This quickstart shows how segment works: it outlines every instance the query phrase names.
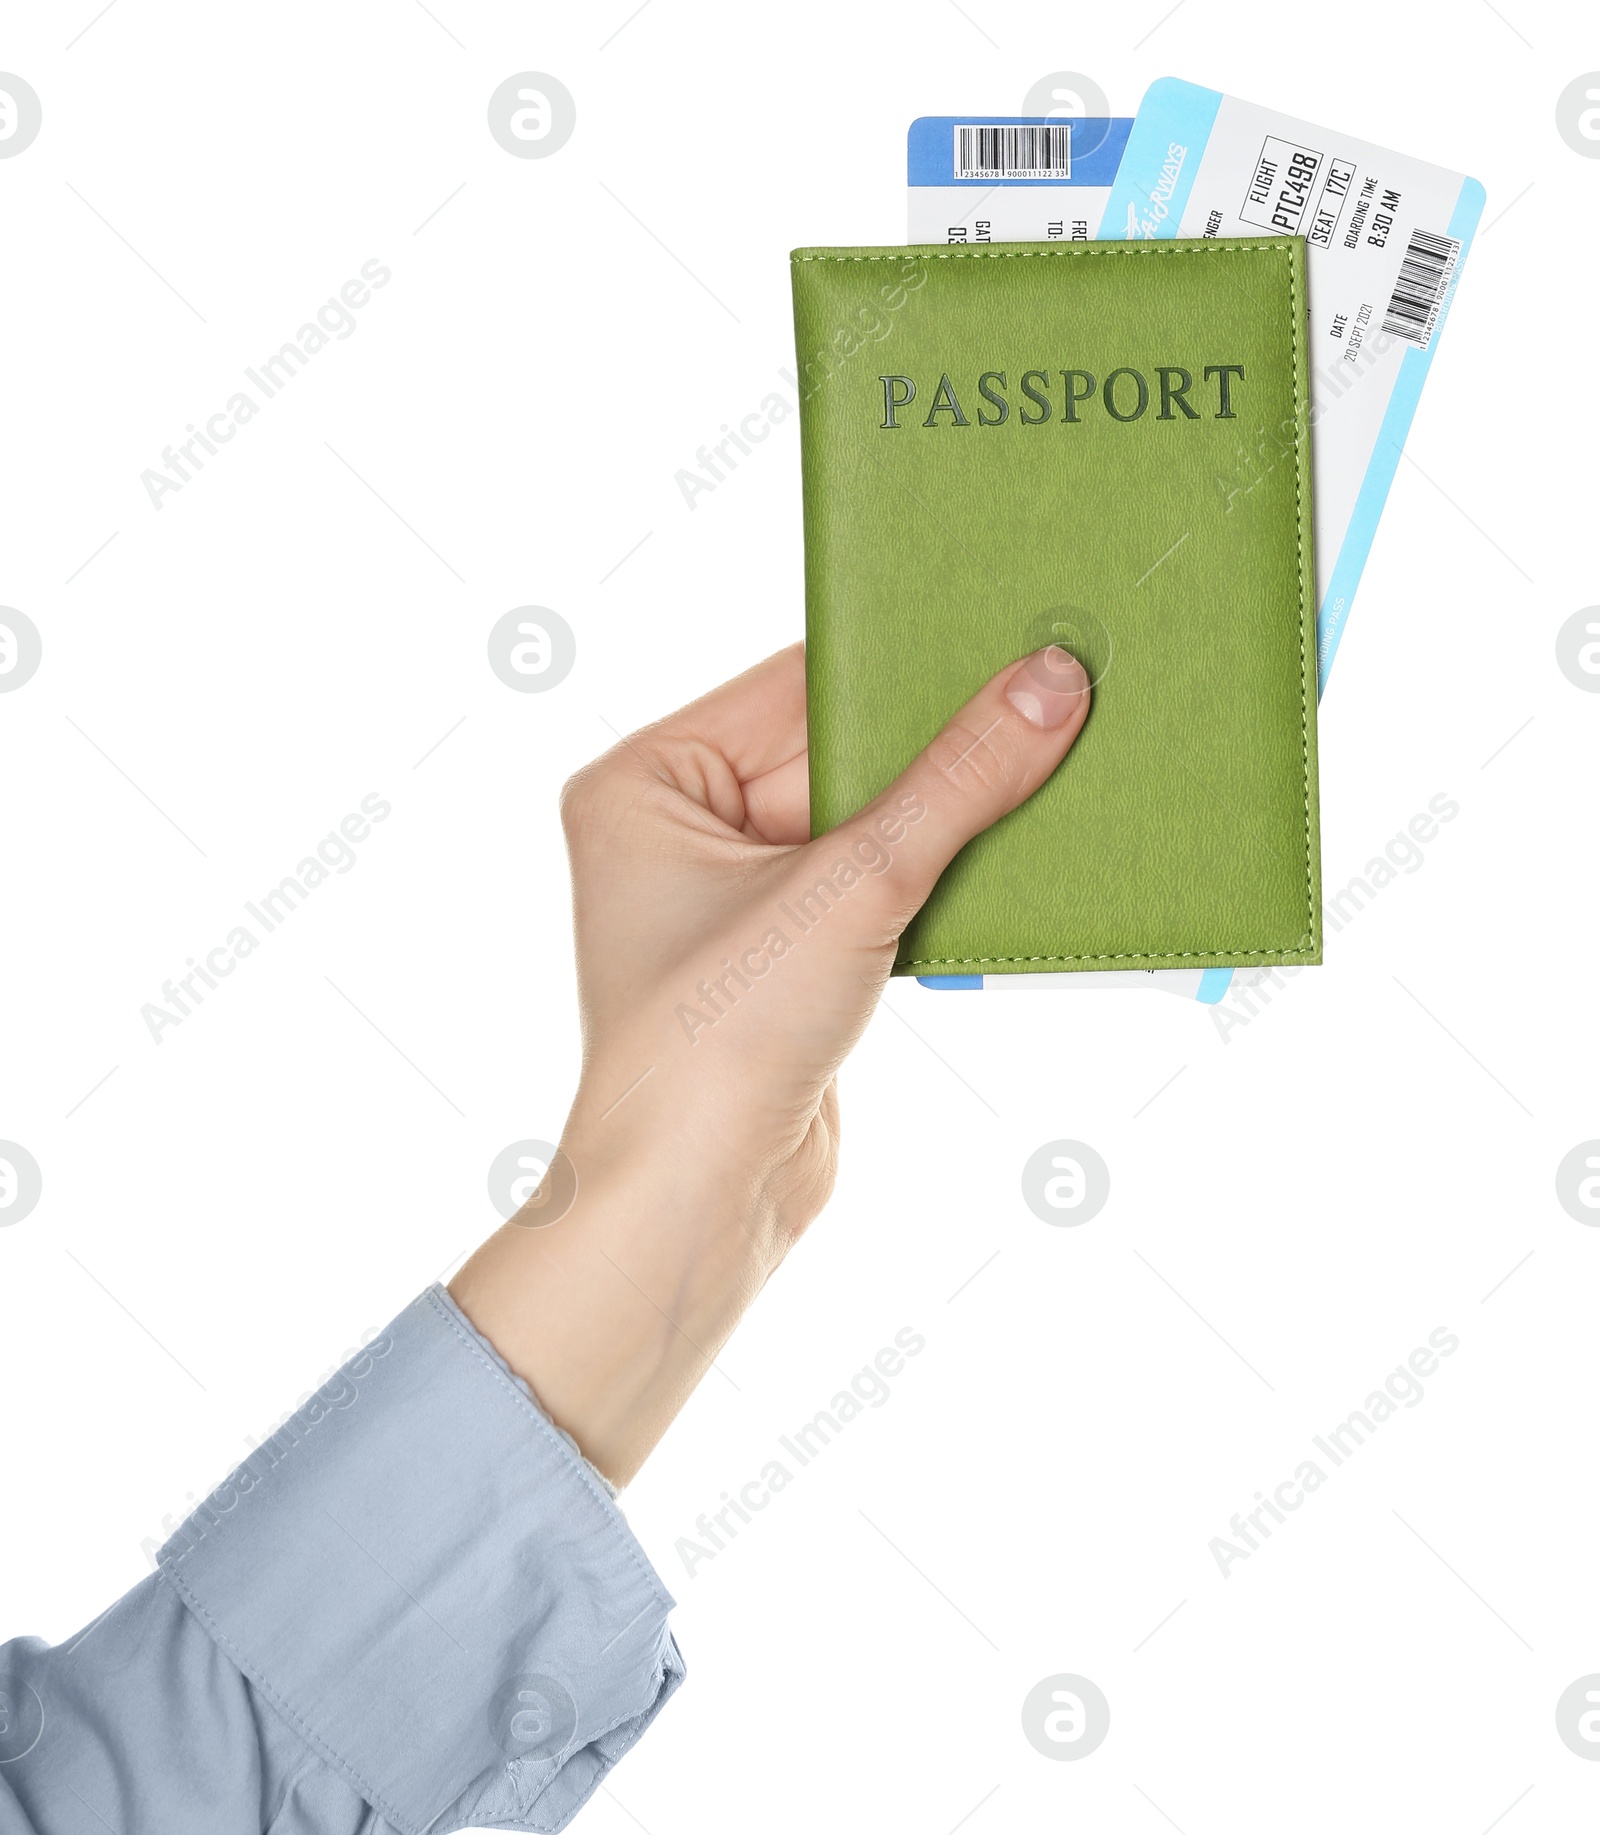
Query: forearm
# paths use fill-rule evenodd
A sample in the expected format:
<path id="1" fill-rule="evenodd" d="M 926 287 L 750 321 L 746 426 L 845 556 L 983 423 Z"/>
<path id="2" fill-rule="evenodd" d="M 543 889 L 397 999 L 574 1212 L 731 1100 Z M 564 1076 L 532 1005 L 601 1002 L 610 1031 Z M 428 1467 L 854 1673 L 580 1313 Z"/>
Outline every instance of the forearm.
<path id="1" fill-rule="evenodd" d="M 568 1165 L 546 1176 L 547 1203 L 553 1211 L 576 1183 L 569 1207 L 544 1221 L 537 1200 L 482 1245 L 449 1284 L 452 1297 L 595 1467 L 617 1486 L 628 1483 L 687 1400 L 781 1255 L 785 1236 L 771 1205 L 752 1183 L 709 1176 L 700 1152 L 670 1130 L 652 1142 L 590 1119 L 581 1100 L 562 1137 Z"/>

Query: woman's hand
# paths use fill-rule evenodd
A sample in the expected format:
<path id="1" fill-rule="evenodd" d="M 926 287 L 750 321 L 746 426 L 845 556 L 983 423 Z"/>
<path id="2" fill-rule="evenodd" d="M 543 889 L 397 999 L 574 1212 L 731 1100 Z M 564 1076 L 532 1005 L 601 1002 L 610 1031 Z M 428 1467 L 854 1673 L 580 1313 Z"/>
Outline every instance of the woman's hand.
<path id="1" fill-rule="evenodd" d="M 900 935 L 960 846 L 1022 802 L 1059 765 L 1089 713 L 1089 683 L 1078 661 L 1054 646 L 1010 667 L 983 687 L 895 783 L 847 823 L 810 840 L 803 654 L 797 644 L 612 749 L 565 786 L 562 809 L 572 867 L 579 989 L 584 1029 L 583 1073 L 557 1160 L 530 1204 L 472 1257 L 452 1283 L 453 1296 L 595 1464 L 619 1485 L 634 1474 L 769 1274 L 828 1198 L 836 1174 L 839 1131 L 836 1071 L 864 1029 L 890 971 Z"/>

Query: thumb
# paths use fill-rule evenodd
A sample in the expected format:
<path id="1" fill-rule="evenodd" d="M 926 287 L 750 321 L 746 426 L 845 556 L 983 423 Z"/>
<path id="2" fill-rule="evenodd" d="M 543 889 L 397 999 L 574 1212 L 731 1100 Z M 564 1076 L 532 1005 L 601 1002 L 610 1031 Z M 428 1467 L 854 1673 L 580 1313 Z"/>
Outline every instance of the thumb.
<path id="1" fill-rule="evenodd" d="M 1059 766 L 1086 721 L 1091 699 L 1089 679 L 1079 660 L 1054 644 L 999 672 L 959 711 L 895 782 L 826 840 L 818 838 L 812 849 L 843 842 L 874 846 L 890 863 L 871 875 L 898 910 L 900 927 L 923 902 L 960 847 L 1026 800 Z"/>

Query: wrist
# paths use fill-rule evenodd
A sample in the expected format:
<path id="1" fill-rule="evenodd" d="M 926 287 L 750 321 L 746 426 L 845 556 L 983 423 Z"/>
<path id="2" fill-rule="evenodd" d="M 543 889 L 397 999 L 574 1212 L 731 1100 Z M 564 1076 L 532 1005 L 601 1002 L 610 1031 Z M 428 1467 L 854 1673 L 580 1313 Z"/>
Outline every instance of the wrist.
<path id="1" fill-rule="evenodd" d="M 562 1138 L 565 1167 L 553 1167 L 543 1185 L 553 1209 L 528 1208 L 481 1247 L 451 1282 L 452 1296 L 595 1466 L 620 1487 L 631 1478 L 694 1389 L 775 1264 L 775 1233 L 747 1192 L 743 1198 L 693 1153 L 596 1120 L 579 1104 Z"/>
<path id="2" fill-rule="evenodd" d="M 560 1138 L 578 1188 L 607 1209 L 638 1207 L 662 1230 L 725 1273 L 746 1260 L 758 1284 L 768 1278 L 824 1200 L 796 1170 L 804 1164 L 806 1128 L 766 1112 L 743 1091 L 736 1095 L 710 1081 L 690 1081 L 663 1068 L 618 1098 L 616 1078 L 585 1073 Z"/>

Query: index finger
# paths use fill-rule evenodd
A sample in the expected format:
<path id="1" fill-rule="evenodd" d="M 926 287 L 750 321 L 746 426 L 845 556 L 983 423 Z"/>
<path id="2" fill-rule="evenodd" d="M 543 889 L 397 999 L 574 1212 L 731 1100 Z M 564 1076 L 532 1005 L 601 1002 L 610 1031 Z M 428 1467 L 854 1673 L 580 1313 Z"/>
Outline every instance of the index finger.
<path id="1" fill-rule="evenodd" d="M 790 761 L 807 749 L 804 648 L 798 641 L 644 730 L 651 736 L 701 741 L 714 747 L 726 760 L 742 784 Z"/>

